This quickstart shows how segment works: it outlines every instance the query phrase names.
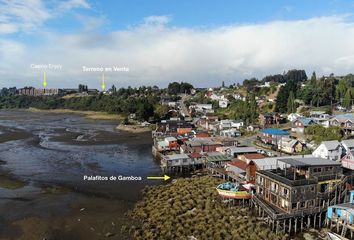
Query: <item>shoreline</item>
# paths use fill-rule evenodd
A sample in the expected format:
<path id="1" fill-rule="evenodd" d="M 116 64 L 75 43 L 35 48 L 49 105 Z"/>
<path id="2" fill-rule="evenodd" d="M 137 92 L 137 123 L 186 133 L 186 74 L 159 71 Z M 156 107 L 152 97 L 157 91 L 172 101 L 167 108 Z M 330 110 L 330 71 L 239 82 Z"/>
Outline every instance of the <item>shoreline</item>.
<path id="1" fill-rule="evenodd" d="M 116 120 L 120 121 L 124 119 L 126 117 L 122 114 L 112 114 L 105 112 L 91 111 L 87 110 L 87 111 L 82 110 L 62 109 L 63 108 L 57 109 L 45 109 L 31 108 L 27 108 L 29 109 L 25 109 L 25 111 L 29 111 L 35 113 L 35 112 L 54 113 L 67 113 L 80 114 L 85 115 L 85 118 L 93 120 Z"/>
<path id="2" fill-rule="evenodd" d="M 150 127 L 145 127 L 138 125 L 126 125 L 120 124 L 115 128 L 118 130 L 124 131 L 132 133 L 137 133 L 135 134 L 151 132 L 152 131 Z"/>

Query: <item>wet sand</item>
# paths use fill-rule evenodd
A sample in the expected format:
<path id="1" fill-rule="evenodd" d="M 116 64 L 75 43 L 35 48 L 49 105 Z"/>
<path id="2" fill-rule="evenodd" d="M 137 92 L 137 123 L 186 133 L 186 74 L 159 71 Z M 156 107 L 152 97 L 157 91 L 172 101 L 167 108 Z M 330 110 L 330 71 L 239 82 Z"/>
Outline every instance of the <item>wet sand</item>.
<path id="1" fill-rule="evenodd" d="M 151 154 L 151 133 L 134 134 L 114 129 L 119 122 L 110 120 L 92 120 L 78 114 L 17 111 L 0 111 L 0 170 L 11 174 L 11 176 L 26 183 L 24 187 L 13 189 L 0 188 L 0 240 L 11 239 L 115 239 L 130 239 L 129 228 L 134 223 L 126 214 L 141 197 L 141 191 L 145 185 L 158 184 L 160 182 L 149 182 L 145 180 L 136 182 L 98 181 L 83 181 L 83 175 L 115 176 L 119 175 L 130 176 L 141 176 L 144 180 L 145 176 L 160 174 L 159 166 L 154 160 Z"/>

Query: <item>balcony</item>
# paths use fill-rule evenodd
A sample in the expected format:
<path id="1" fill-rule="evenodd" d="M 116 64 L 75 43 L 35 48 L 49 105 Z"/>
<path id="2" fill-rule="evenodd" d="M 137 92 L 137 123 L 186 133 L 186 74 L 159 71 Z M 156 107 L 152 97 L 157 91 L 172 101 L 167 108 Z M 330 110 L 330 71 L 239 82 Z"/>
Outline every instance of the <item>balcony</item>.
<path id="1" fill-rule="evenodd" d="M 290 172 L 287 172 L 283 170 L 259 170 L 258 172 L 270 178 L 289 186 L 299 186 L 315 184 L 317 183 L 317 180 L 315 179 L 305 179 L 305 177 L 303 176 L 295 176 L 299 179 L 293 180 L 293 178 L 294 174 Z"/>

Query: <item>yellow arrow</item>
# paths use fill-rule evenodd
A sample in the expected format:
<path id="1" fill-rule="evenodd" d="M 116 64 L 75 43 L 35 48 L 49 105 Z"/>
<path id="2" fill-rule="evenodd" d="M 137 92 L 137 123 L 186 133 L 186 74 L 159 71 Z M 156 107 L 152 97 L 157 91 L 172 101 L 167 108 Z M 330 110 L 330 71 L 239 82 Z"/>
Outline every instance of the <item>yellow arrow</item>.
<path id="1" fill-rule="evenodd" d="M 106 90 L 105 89 L 105 81 L 104 83 L 105 77 L 104 73 L 102 73 L 101 87 L 102 91 Z"/>
<path id="2" fill-rule="evenodd" d="M 46 73 L 47 72 L 43 71 L 43 87 L 46 88 L 47 84 L 46 77 Z"/>
<path id="3" fill-rule="evenodd" d="M 166 175 L 159 177 L 147 177 L 147 179 L 152 180 L 165 180 L 165 181 L 169 179 L 170 179 L 170 177 Z"/>

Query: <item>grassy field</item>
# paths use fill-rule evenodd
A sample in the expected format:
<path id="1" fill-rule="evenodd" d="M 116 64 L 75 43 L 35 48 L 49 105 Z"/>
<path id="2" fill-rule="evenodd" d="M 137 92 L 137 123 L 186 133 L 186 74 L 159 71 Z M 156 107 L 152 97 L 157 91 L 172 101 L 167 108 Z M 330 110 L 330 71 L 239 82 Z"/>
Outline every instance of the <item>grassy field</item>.
<path id="1" fill-rule="evenodd" d="M 103 112 L 89 111 L 82 111 L 67 109 L 51 109 L 45 110 L 34 108 L 29 108 L 28 110 L 32 112 L 42 112 L 61 113 L 70 113 L 81 114 L 85 115 L 86 118 L 96 120 L 121 120 L 125 118 L 126 116 L 122 114 L 111 114 Z"/>
<path id="2" fill-rule="evenodd" d="M 247 207 L 233 206 L 228 206 L 221 201 L 215 188 L 222 180 L 205 176 L 203 177 L 198 177 L 179 179 L 175 182 L 167 185 L 149 187 L 144 190 L 144 199 L 137 204 L 131 215 L 135 219 L 140 221 L 140 226 L 135 226 L 131 229 L 134 239 L 220 239 L 260 239 L 285 240 L 289 236 L 282 234 L 277 235 L 268 228 L 263 222 L 256 219 Z"/>

